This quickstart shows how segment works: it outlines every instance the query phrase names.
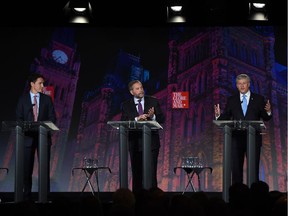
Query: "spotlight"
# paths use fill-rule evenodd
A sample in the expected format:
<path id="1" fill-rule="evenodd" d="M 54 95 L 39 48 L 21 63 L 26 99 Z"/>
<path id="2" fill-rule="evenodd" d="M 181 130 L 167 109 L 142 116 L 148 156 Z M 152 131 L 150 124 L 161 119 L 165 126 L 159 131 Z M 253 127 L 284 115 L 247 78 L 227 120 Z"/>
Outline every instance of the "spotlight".
<path id="1" fill-rule="evenodd" d="M 70 0 L 69 6 L 71 10 L 72 10 L 77 14 L 85 14 L 88 10 L 89 6 L 89 2 L 86 0 Z"/>
<path id="2" fill-rule="evenodd" d="M 68 22 L 73 23 L 89 23 L 93 17 L 91 4 L 90 4 L 89 0 L 71 0 L 65 5 L 64 10 L 65 14 L 68 19 Z"/>
<path id="3" fill-rule="evenodd" d="M 175 12 L 173 13 L 178 13 L 182 11 L 182 6 L 180 5 L 176 5 L 174 6 L 170 6 L 171 11 Z"/>
<path id="4" fill-rule="evenodd" d="M 252 20 L 256 20 L 263 21 L 267 20 L 266 0 L 252 0 L 249 4 L 249 19 Z"/>
<path id="5" fill-rule="evenodd" d="M 176 1 L 177 0 L 168 2 L 167 7 L 167 22 L 173 23 L 186 22 L 186 19 L 183 12 L 183 4 L 180 0 Z"/>

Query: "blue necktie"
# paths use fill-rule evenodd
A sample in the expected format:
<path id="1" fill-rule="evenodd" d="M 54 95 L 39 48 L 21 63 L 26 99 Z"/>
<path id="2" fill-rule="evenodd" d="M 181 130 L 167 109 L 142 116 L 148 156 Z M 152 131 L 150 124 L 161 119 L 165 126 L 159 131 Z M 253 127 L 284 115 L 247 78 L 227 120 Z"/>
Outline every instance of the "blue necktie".
<path id="1" fill-rule="evenodd" d="M 143 108 L 141 103 L 141 99 L 139 99 L 138 102 L 138 111 L 139 115 L 141 115 L 145 112 L 143 112 Z"/>
<path id="2" fill-rule="evenodd" d="M 247 101 L 246 96 L 247 95 L 243 94 L 242 105 L 241 103 L 242 107 L 242 108 L 244 116 L 246 115 L 247 107 Z"/>

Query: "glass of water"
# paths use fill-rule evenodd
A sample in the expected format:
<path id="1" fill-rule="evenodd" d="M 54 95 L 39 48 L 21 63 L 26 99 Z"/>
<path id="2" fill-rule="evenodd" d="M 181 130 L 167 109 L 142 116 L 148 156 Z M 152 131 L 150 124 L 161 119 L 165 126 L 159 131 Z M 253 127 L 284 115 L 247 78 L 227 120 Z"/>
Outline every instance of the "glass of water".
<path id="1" fill-rule="evenodd" d="M 90 158 L 84 157 L 83 162 L 84 163 L 83 167 L 86 168 L 93 168 L 95 165 L 94 159 Z"/>
<path id="2" fill-rule="evenodd" d="M 202 160 L 198 157 L 190 156 L 192 157 L 182 157 L 182 167 L 185 168 L 203 168 L 203 164 Z"/>

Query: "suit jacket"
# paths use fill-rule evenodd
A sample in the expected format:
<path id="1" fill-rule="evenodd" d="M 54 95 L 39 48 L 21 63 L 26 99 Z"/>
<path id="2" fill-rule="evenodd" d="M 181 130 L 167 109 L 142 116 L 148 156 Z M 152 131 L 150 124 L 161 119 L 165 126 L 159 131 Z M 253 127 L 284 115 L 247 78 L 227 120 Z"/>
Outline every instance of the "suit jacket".
<path id="1" fill-rule="evenodd" d="M 256 121 L 260 120 L 267 121 L 271 119 L 273 115 L 268 115 L 264 108 L 265 106 L 265 101 L 263 96 L 251 92 L 249 103 L 247 109 L 246 115 L 244 116 L 241 105 L 241 102 L 239 93 L 236 94 L 228 98 L 226 108 L 223 114 L 222 113 L 218 119 L 219 120 L 245 120 Z"/>
<path id="2" fill-rule="evenodd" d="M 148 110 L 152 107 L 154 107 L 154 112 L 156 117 L 156 121 L 159 123 L 164 123 L 165 121 L 165 117 L 160 107 L 159 101 L 154 97 L 150 96 L 144 96 L 144 113 L 148 113 Z M 136 108 L 137 104 L 134 103 L 134 98 L 132 98 L 122 103 L 121 111 L 122 109 L 121 121 L 135 121 L 135 117 L 139 116 L 139 115 Z M 141 151 L 142 149 L 142 131 L 138 131 L 134 130 L 135 131 L 129 131 L 129 149 L 132 150 L 137 150 Z M 157 130 L 152 130 L 151 135 L 151 147 L 152 149 L 159 148 L 160 146 L 159 131 Z"/>
<path id="3" fill-rule="evenodd" d="M 51 97 L 42 93 L 40 93 L 39 101 L 38 120 L 39 121 L 50 121 L 54 123 L 56 123 L 56 115 L 55 111 Z M 16 109 L 16 120 L 19 121 L 33 121 L 33 105 L 31 101 L 30 93 L 29 92 L 24 94 L 19 98 Z M 38 132 L 32 131 L 26 131 L 25 134 L 27 136 L 37 138 L 38 136 Z M 48 135 L 49 144 L 51 144 L 50 139 L 51 139 L 50 134 L 49 132 Z M 29 145 L 31 144 L 32 146 L 32 142 L 27 144 L 25 141 L 25 145 Z"/>
<path id="4" fill-rule="evenodd" d="M 249 103 L 247 109 L 246 115 L 244 116 L 241 105 L 241 102 L 239 93 L 236 94 L 228 98 L 227 104 L 224 112 L 220 116 L 217 120 L 242 120 L 257 121 L 261 120 L 266 121 L 270 120 L 272 117 L 272 115 L 268 115 L 264 108 L 266 103 L 263 96 L 251 92 Z M 243 131 L 235 130 L 231 134 L 235 136 L 240 135 L 238 136 L 243 136 Z M 261 145 L 260 131 L 257 131 L 256 135 L 260 137 L 255 140 L 259 140 L 259 145 Z"/>

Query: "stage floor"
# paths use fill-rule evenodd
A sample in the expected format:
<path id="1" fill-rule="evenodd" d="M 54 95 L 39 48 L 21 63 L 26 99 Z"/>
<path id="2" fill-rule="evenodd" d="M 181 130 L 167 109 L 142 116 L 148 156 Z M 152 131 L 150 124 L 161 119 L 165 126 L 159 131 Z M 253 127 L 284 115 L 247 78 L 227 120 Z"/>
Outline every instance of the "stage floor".
<path id="1" fill-rule="evenodd" d="M 94 195 L 90 192 L 51 192 L 49 195 L 49 199 L 48 197 L 49 202 L 52 202 L 56 200 L 67 200 L 73 202 L 79 202 L 84 199 L 83 198 L 91 196 L 93 196 Z M 97 193 L 98 192 L 94 193 L 95 198 L 96 196 L 101 202 L 105 203 L 109 203 L 112 202 L 112 198 L 113 192 L 103 192 Z M 14 193 L 12 192 L 0 192 L 0 195 L 1 203 L 14 203 Z M 220 192 L 205 192 L 209 198 L 212 197 L 222 197 L 222 193 Z M 178 194 L 182 194 L 182 192 L 165 192 L 165 196 L 171 197 Z M 37 202 L 38 198 L 38 193 L 36 192 L 32 192 L 33 201 Z M 185 192 L 184 194 L 188 196 L 194 195 L 192 194 L 196 192 Z"/>

